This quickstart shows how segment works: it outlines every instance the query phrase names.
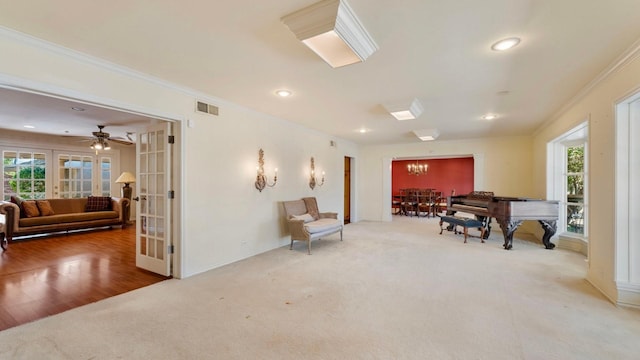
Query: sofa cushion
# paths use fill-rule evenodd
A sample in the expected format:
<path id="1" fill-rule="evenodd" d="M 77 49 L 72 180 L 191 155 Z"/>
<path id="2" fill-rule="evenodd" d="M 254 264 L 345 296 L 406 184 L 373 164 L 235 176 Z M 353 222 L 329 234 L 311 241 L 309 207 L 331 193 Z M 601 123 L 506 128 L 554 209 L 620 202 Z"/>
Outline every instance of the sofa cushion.
<path id="1" fill-rule="evenodd" d="M 292 214 L 291 219 L 296 220 L 303 220 L 305 224 L 306 223 L 310 222 L 315 220 L 312 215 L 311 215 L 307 213 L 306 214 L 298 215 L 293 215 Z"/>
<path id="2" fill-rule="evenodd" d="M 111 219 L 118 218 L 119 214 L 115 211 L 97 211 L 93 212 L 89 212 L 72 214 L 59 214 L 48 216 L 43 216 L 31 218 L 20 219 L 19 224 L 20 227 L 24 227 L 44 225 L 60 224 L 76 222 L 82 222 L 84 221 L 89 222 L 93 220 Z"/>
<path id="3" fill-rule="evenodd" d="M 93 196 L 89 196 L 85 207 L 85 211 L 87 212 L 102 211 L 106 211 L 111 210 L 111 197 Z"/>
<path id="4" fill-rule="evenodd" d="M 35 200 L 24 200 L 26 201 L 22 201 L 21 205 L 27 218 L 36 217 L 40 216 L 40 212 L 38 208 Z"/>
<path id="5" fill-rule="evenodd" d="M 55 213 L 52 208 L 50 203 L 46 200 L 36 200 L 36 203 L 39 210 L 41 216 L 47 216 L 54 215 Z"/>
<path id="6" fill-rule="evenodd" d="M 322 232 L 340 227 L 342 223 L 336 219 L 326 218 L 322 218 L 315 221 L 307 223 L 304 226 L 305 228 L 310 234 Z"/>

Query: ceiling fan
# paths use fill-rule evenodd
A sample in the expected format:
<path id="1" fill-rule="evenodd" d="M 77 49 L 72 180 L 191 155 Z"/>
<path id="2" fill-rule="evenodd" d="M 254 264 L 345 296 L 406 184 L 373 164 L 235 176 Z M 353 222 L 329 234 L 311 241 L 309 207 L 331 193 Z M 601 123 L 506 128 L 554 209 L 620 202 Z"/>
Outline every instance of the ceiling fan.
<path id="1" fill-rule="evenodd" d="M 121 138 L 112 138 L 109 133 L 103 131 L 106 125 L 97 125 L 99 130 L 92 133 L 93 137 L 92 142 L 90 148 L 96 150 L 109 150 L 110 148 L 108 141 L 112 141 L 121 144 L 127 145 L 131 145 L 134 143 L 131 137 L 132 133 L 127 131 L 127 139 Z"/>

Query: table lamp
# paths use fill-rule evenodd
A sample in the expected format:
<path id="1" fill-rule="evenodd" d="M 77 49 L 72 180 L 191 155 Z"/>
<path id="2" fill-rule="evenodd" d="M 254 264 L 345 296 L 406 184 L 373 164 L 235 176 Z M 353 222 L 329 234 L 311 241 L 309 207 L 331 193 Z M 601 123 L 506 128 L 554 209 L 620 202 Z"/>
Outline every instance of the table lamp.
<path id="1" fill-rule="evenodd" d="M 129 172 L 123 172 L 117 179 L 115 182 L 119 184 L 124 184 L 123 188 L 122 189 L 122 197 L 126 198 L 130 200 L 132 199 L 132 188 L 128 185 L 131 183 L 135 183 L 136 179 L 134 175 Z"/>

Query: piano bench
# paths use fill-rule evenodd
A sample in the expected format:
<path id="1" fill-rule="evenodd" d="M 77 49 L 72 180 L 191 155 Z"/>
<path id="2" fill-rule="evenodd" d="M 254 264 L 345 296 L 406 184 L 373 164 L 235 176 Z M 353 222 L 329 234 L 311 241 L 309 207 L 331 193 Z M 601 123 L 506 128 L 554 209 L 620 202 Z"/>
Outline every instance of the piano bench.
<path id="1" fill-rule="evenodd" d="M 484 237 L 485 229 L 482 222 L 478 220 L 469 218 L 453 216 L 442 216 L 439 223 L 441 231 L 440 232 L 440 236 L 444 231 L 443 224 L 445 222 L 453 226 L 455 234 L 458 234 L 457 225 L 463 227 L 464 239 L 464 243 L 467 243 L 467 236 L 474 236 L 468 234 L 468 228 L 479 228 L 481 233 L 480 238 L 482 243 L 484 243 Z"/>

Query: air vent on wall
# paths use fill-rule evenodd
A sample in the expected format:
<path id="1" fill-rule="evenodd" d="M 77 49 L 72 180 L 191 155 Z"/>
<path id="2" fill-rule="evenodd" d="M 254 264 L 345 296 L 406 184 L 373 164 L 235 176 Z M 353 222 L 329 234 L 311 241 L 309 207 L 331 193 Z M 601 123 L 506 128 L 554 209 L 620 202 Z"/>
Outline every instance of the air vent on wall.
<path id="1" fill-rule="evenodd" d="M 199 101 L 197 101 L 196 104 L 196 110 L 199 112 L 205 113 L 218 116 L 217 115 L 219 114 L 219 110 L 217 106 L 216 106 Z"/>

